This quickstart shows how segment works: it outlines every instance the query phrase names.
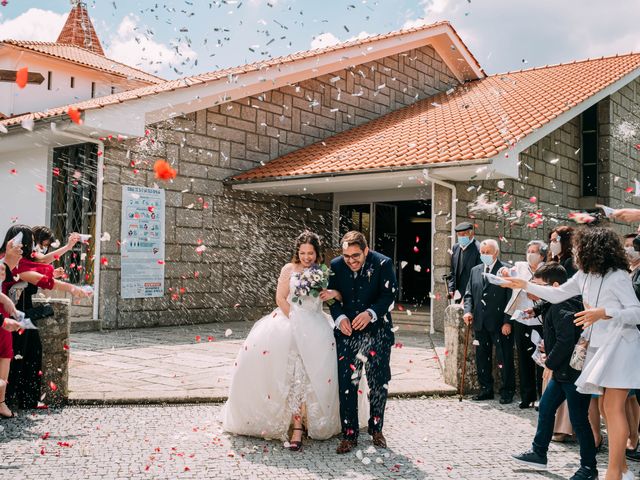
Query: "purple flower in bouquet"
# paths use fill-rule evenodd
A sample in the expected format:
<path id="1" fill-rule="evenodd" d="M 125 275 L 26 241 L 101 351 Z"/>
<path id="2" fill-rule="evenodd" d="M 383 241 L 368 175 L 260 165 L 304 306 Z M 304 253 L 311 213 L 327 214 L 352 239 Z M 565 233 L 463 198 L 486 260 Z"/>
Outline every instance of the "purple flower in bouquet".
<path id="1" fill-rule="evenodd" d="M 327 288 L 331 271 L 326 265 L 319 265 L 315 264 L 310 267 L 305 269 L 301 272 L 295 274 L 295 282 L 292 302 L 296 302 L 302 305 L 302 297 L 309 296 L 316 298 L 320 295 L 321 291 Z M 326 302 L 329 304 L 333 304 L 333 299 Z"/>

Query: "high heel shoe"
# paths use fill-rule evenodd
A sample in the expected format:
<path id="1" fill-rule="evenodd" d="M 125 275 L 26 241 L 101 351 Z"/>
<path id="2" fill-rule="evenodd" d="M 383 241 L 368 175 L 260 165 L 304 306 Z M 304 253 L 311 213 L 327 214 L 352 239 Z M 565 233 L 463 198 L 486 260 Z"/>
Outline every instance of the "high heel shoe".
<path id="1" fill-rule="evenodd" d="M 291 441 L 290 440 L 288 449 L 291 451 L 301 451 L 302 449 L 302 439 L 299 441 Z M 302 431 L 304 434 L 304 428 L 294 428 L 291 430 L 296 431 Z"/>

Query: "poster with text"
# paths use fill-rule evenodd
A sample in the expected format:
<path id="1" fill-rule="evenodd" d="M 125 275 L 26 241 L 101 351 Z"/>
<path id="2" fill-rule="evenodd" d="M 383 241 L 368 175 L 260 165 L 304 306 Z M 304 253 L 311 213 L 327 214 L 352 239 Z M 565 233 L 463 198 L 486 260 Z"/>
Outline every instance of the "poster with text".
<path id="1" fill-rule="evenodd" d="M 164 296 L 165 214 L 165 193 L 162 189 L 132 186 L 123 186 L 122 195 L 121 252 L 121 298 L 141 298 L 160 297 Z"/>

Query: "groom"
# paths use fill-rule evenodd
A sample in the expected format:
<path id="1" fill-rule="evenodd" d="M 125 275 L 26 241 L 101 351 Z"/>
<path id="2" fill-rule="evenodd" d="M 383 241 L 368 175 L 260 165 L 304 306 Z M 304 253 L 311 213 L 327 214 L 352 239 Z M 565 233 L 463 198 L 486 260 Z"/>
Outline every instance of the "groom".
<path id="1" fill-rule="evenodd" d="M 343 255 L 331 261 L 332 274 L 328 288 L 342 293 L 342 302 L 334 302 L 330 308 L 336 327 L 335 333 L 338 359 L 338 374 L 342 439 L 336 450 L 338 454 L 348 453 L 356 446 L 359 432 L 358 411 L 358 396 L 363 393 L 357 389 L 364 366 L 370 391 L 370 415 L 367 432 L 373 437 L 373 444 L 386 449 L 386 441 L 382 433 L 388 386 L 391 376 L 389 361 L 394 339 L 390 311 L 394 302 L 397 283 L 391 259 L 369 249 L 364 234 L 352 230 L 344 236 L 341 242 Z"/>

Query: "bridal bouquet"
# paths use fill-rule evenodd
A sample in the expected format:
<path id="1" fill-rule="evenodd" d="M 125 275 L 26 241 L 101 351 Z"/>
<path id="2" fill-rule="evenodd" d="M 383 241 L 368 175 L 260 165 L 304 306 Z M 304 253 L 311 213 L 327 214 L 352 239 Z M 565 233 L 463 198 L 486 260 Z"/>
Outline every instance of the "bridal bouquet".
<path id="1" fill-rule="evenodd" d="M 317 298 L 322 290 L 327 288 L 331 271 L 325 264 L 321 265 L 314 265 L 306 269 L 299 273 L 295 274 L 295 283 L 292 301 L 302 304 L 302 297 L 309 296 Z M 330 305 L 335 301 L 332 299 L 326 302 Z"/>

